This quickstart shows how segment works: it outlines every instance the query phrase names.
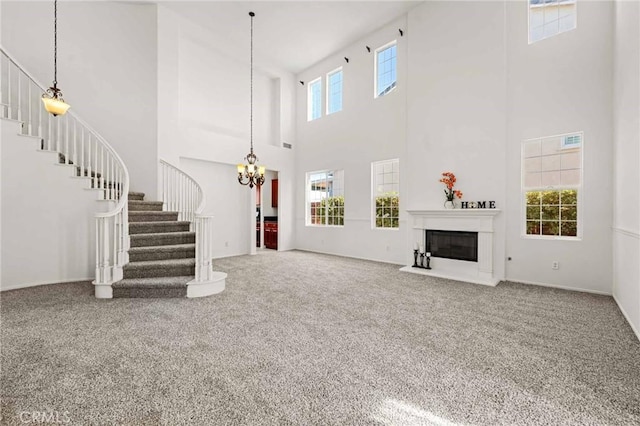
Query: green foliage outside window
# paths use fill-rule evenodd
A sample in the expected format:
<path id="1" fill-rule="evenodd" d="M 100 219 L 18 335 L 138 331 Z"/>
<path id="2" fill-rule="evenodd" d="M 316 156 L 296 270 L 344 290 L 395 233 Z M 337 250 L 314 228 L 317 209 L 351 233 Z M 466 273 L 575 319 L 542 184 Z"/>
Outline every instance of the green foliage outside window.
<path id="1" fill-rule="evenodd" d="M 376 228 L 399 228 L 399 197 L 397 193 L 388 193 L 377 197 L 376 198 Z"/>
<path id="2" fill-rule="evenodd" d="M 316 219 L 314 223 L 325 225 L 331 225 L 344 226 L 344 196 L 334 196 L 322 199 L 316 208 Z"/>
<path id="3" fill-rule="evenodd" d="M 526 193 L 526 235 L 532 235 L 559 236 L 577 237 L 577 190 L 571 189 L 564 190 L 534 191 L 530 191 Z"/>

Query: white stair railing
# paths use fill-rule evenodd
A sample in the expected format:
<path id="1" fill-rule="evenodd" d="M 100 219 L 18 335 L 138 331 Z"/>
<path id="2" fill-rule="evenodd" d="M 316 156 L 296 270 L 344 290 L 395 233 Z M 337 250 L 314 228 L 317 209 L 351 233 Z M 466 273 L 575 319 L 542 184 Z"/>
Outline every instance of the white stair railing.
<path id="1" fill-rule="evenodd" d="M 178 219 L 191 222 L 191 229 L 196 235 L 196 255 L 195 282 L 200 283 L 212 281 L 214 276 L 212 265 L 213 247 L 213 216 L 202 215 L 205 203 L 205 197 L 202 189 L 195 179 L 176 167 L 161 159 L 160 164 L 160 176 L 163 208 L 168 211 L 179 212 Z"/>
<path id="2" fill-rule="evenodd" d="M 110 144 L 70 109 L 65 115 L 54 117 L 45 111 L 40 97 L 47 89 L 22 67 L 7 51 L 4 47 L 0 46 L 0 117 L 21 122 L 21 134 L 36 137 L 41 140 L 40 150 L 58 152 L 58 161 L 62 164 L 75 166 L 75 176 L 86 177 L 91 180 L 91 187 L 98 190 L 102 199 L 115 202 L 115 206 L 109 213 L 96 213 L 96 297 L 111 297 L 111 283 L 122 278 L 122 268 L 127 262 L 127 251 L 129 247 L 128 224 L 128 207 L 129 175 L 125 164 Z"/>

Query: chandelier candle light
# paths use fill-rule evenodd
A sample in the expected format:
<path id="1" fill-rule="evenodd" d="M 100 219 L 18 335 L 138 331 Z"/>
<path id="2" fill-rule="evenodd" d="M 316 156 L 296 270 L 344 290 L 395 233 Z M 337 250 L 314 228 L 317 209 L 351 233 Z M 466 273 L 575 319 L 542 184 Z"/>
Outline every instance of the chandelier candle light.
<path id="1" fill-rule="evenodd" d="M 238 174 L 238 180 L 241 185 L 248 185 L 251 189 L 255 186 L 261 186 L 265 180 L 265 166 L 257 166 L 258 159 L 253 150 L 253 19 L 256 13 L 252 12 L 248 12 L 251 19 L 251 32 L 250 81 L 250 152 L 245 158 L 247 164 L 238 164 L 237 168 Z"/>
<path id="2" fill-rule="evenodd" d="M 446 197 L 446 201 L 444 205 L 446 209 L 451 209 L 455 208 L 454 201 L 455 196 L 459 199 L 461 199 L 463 195 L 461 191 L 453 189 L 456 181 L 456 178 L 454 174 L 450 172 L 443 172 L 442 175 L 443 177 L 438 181 L 445 184 L 446 188 L 444 190 Z"/>
<path id="3" fill-rule="evenodd" d="M 71 106 L 65 102 L 61 91 L 57 87 L 57 0 L 54 0 L 54 73 L 53 86 L 48 89 L 42 96 L 42 100 L 46 111 L 52 114 L 53 116 L 64 115 Z"/>

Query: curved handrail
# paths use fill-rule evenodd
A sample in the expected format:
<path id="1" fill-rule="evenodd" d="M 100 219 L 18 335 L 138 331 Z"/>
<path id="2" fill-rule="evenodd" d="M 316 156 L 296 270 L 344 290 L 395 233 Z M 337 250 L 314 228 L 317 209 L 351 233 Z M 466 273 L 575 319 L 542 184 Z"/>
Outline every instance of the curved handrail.
<path id="1" fill-rule="evenodd" d="M 197 190 L 198 196 L 198 203 L 197 207 L 193 211 L 194 215 L 200 215 L 204 209 L 205 201 L 205 197 L 204 192 L 198 182 L 191 176 L 175 166 L 166 161 L 162 159 L 159 159 L 159 163 L 171 169 L 180 175 L 184 176 L 187 179 L 194 185 Z"/>
<path id="2" fill-rule="evenodd" d="M 116 215 L 124 206 L 128 199 L 129 185 L 129 175 L 127 167 L 115 150 L 102 136 L 89 125 L 77 114 L 71 110 L 67 113 L 72 116 L 75 120 L 88 130 L 108 151 L 116 160 L 121 168 L 123 173 L 123 188 L 120 194 L 120 198 L 116 206 L 111 211 L 104 213 L 96 213 L 96 217 L 111 217 Z M 0 51 L 9 60 L 29 79 L 44 92 L 48 89 L 40 82 L 19 63 L 8 51 L 4 46 L 0 45 Z"/>

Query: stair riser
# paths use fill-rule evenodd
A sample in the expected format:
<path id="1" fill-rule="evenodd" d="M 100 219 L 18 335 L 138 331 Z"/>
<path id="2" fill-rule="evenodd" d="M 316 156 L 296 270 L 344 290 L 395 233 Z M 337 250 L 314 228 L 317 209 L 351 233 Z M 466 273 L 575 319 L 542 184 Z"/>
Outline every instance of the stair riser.
<path id="1" fill-rule="evenodd" d="M 190 227 L 188 223 L 187 224 L 167 222 L 167 223 L 150 224 L 140 225 L 134 222 L 129 225 L 129 235 L 142 234 L 154 233 L 175 232 L 188 232 Z"/>
<path id="2" fill-rule="evenodd" d="M 147 222 L 170 221 L 177 221 L 178 213 L 164 214 L 155 214 L 151 213 L 145 214 L 134 214 L 138 212 L 130 212 L 129 217 L 129 223 L 142 222 Z"/>
<path id="3" fill-rule="evenodd" d="M 146 237 L 144 238 L 136 237 L 136 235 L 131 235 L 130 238 L 131 247 L 140 247 L 159 246 L 166 245 L 189 244 L 195 244 L 195 233 L 188 235 L 165 236 L 150 238 Z"/>
<path id="4" fill-rule="evenodd" d="M 162 211 L 163 202 L 155 202 L 135 201 L 131 202 L 131 199 L 128 205 L 129 211 Z"/>
<path id="5" fill-rule="evenodd" d="M 131 201 L 143 201 L 144 199 L 144 194 L 135 194 L 129 193 L 128 196 L 128 200 Z"/>
<path id="6" fill-rule="evenodd" d="M 125 265 L 124 274 L 124 279 L 133 278 L 141 278 L 164 277 L 184 276 L 195 275 L 195 266 L 177 266 L 146 268 L 127 268 Z"/>
<path id="7" fill-rule="evenodd" d="M 187 294 L 186 288 L 171 288 L 167 289 L 151 288 L 113 288 L 113 298 L 184 298 Z"/>
<path id="8" fill-rule="evenodd" d="M 159 260 L 180 259 L 187 258 L 195 258 L 195 248 L 187 250 L 163 251 L 147 252 L 138 253 L 134 253 L 130 252 L 129 257 L 130 262 L 146 261 Z"/>

